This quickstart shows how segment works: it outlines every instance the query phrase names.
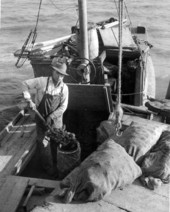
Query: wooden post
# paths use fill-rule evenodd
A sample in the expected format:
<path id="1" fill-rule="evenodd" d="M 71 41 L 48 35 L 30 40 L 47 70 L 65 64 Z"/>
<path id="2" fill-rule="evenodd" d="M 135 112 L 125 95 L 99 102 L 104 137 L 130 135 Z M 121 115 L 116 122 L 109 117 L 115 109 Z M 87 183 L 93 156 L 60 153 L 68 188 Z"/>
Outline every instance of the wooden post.
<path id="1" fill-rule="evenodd" d="M 80 48 L 81 52 L 80 53 L 80 57 L 83 58 L 89 59 L 88 42 L 88 35 L 87 18 L 87 4 L 86 0 L 78 0 L 79 10 L 79 17 L 80 33 Z M 89 82 L 90 80 L 90 76 L 89 69 L 88 67 L 85 71 L 84 76 L 86 82 Z M 83 61 L 85 67 L 88 63 L 88 61 L 86 60 Z"/>

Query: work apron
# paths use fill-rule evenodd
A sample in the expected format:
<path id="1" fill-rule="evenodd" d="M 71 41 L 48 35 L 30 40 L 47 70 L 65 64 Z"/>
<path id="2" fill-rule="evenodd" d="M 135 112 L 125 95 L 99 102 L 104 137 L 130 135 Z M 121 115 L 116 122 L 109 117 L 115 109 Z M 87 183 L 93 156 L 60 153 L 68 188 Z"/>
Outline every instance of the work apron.
<path id="1" fill-rule="evenodd" d="M 57 147 L 56 143 L 49 139 L 45 138 L 45 133 L 47 129 L 42 120 L 36 115 L 35 120 L 36 120 L 37 128 L 37 139 L 38 149 L 40 156 L 41 163 L 43 168 L 47 173 L 51 175 L 53 173 L 54 167 L 56 167 Z M 48 89 L 49 79 L 48 77 L 46 88 L 44 94 L 40 103 L 37 109 L 46 121 L 48 117 L 51 113 L 52 113 L 60 106 L 62 94 L 63 92 L 63 85 L 61 88 L 61 92 L 57 95 L 51 95 L 47 93 Z M 52 128 L 62 128 L 62 116 L 56 119 L 52 120 L 51 119 L 51 124 L 50 124 Z"/>
<path id="2" fill-rule="evenodd" d="M 42 115 L 45 120 L 47 120 L 48 116 L 54 112 L 60 105 L 61 101 L 61 98 L 63 94 L 63 87 L 62 85 L 60 93 L 56 95 L 52 95 L 47 93 L 49 81 L 49 77 L 47 80 L 47 83 L 45 91 L 41 101 L 37 109 L 38 109 L 39 113 Z M 62 128 L 63 123 L 62 120 L 62 114 L 61 116 L 56 118 L 52 120 L 51 127 L 58 128 Z M 43 122 L 40 119 L 39 118 L 39 124 Z M 44 125 L 41 126 L 44 127 Z"/>

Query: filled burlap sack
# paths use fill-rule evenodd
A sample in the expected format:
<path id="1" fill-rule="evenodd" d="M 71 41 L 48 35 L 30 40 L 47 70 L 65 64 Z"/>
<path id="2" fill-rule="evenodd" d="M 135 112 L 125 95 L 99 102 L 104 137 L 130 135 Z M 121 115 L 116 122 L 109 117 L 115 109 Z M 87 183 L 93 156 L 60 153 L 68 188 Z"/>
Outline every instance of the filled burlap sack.
<path id="1" fill-rule="evenodd" d="M 163 183 L 168 183 L 170 180 L 170 131 L 164 131 L 156 144 L 145 157 L 143 161 L 141 166 L 143 173 L 144 176 L 147 177 L 151 177 L 160 179 Z"/>
<path id="2" fill-rule="evenodd" d="M 128 155 L 124 149 L 119 144 L 115 143 L 113 139 L 108 139 L 102 144 L 98 147 L 98 149 L 89 156 L 82 162 L 80 166 L 75 169 L 62 181 L 60 185 L 61 191 L 58 196 L 62 197 L 64 202 L 68 203 L 73 200 L 80 201 L 97 201 L 101 199 L 110 194 L 112 190 L 122 188 L 127 185 L 132 183 L 135 179 L 139 177 L 142 173 L 140 168 L 134 161 L 132 157 Z"/>
<path id="3" fill-rule="evenodd" d="M 100 144 L 101 144 L 112 135 L 115 134 L 115 121 L 113 120 L 104 120 L 106 121 L 102 121 L 97 129 L 96 128 L 97 134 L 97 143 Z"/>
<path id="4" fill-rule="evenodd" d="M 144 124 L 143 123 L 133 122 L 132 122 L 130 126 L 123 132 L 122 136 L 117 138 L 116 141 L 119 144 L 123 147 L 124 147 L 126 151 L 129 155 L 133 157 L 136 163 L 141 164 L 142 161 L 145 155 L 156 143 L 160 137 L 161 134 L 164 128 L 162 125 L 157 125 L 149 122 Z"/>

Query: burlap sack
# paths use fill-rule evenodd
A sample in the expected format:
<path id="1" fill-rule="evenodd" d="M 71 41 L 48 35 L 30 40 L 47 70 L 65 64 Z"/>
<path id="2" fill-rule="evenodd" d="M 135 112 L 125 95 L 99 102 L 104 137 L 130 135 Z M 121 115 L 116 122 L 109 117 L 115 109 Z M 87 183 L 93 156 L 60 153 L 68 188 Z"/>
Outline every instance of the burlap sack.
<path id="1" fill-rule="evenodd" d="M 141 169 L 134 161 L 119 144 L 115 143 L 112 139 L 108 139 L 102 144 L 98 147 L 97 151 L 93 152 L 90 156 L 85 159 L 80 166 L 75 169 L 61 182 L 60 186 L 62 190 L 59 196 L 63 198 L 64 202 L 70 203 L 72 200 L 85 201 L 96 201 L 101 199 L 110 194 L 112 190 L 122 188 L 126 185 L 130 184 L 137 178 L 141 175 Z"/>
<path id="2" fill-rule="evenodd" d="M 134 158 L 135 162 L 136 162 L 139 164 L 141 163 L 145 155 L 156 143 L 160 137 L 161 134 L 163 130 L 163 126 L 161 125 L 157 125 L 149 122 L 144 124 L 142 123 L 132 122 L 130 126 L 125 130 L 122 136 L 117 138 L 116 141 L 119 144 L 123 147 L 124 147 L 127 153 Z"/>
<path id="3" fill-rule="evenodd" d="M 152 176 L 152 177 L 161 179 L 163 183 L 168 183 L 170 179 L 170 131 L 164 131 L 161 136 L 158 142 L 157 143 L 146 156 L 143 161 L 141 166 L 143 173 L 143 174 L 145 177 Z"/>
<path id="4" fill-rule="evenodd" d="M 101 144 L 112 135 L 115 133 L 115 121 L 113 120 L 104 120 L 106 121 L 102 121 L 96 131 L 97 131 L 97 143 L 100 144 Z"/>

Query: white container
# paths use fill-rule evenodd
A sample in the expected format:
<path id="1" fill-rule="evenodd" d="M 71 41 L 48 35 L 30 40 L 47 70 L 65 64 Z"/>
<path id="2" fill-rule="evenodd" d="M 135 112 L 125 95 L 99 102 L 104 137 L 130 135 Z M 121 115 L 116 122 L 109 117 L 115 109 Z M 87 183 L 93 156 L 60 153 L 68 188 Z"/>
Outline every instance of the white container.
<path id="1" fill-rule="evenodd" d="M 93 59 L 97 57 L 99 54 L 99 44 L 97 32 L 96 28 L 92 28 L 88 30 L 88 38 L 89 54 L 89 59 Z"/>
<path id="2" fill-rule="evenodd" d="M 88 29 L 88 41 L 89 55 L 89 59 L 91 60 L 95 58 L 99 55 L 99 43 L 98 38 L 97 31 L 95 27 Z M 80 56 L 81 54 L 80 39 L 80 35 L 78 31 L 77 32 L 76 34 L 77 38 L 77 47 L 79 54 Z"/>

